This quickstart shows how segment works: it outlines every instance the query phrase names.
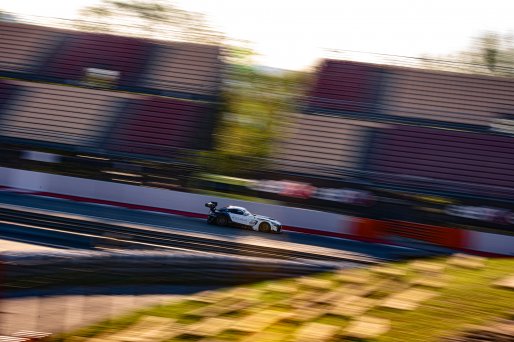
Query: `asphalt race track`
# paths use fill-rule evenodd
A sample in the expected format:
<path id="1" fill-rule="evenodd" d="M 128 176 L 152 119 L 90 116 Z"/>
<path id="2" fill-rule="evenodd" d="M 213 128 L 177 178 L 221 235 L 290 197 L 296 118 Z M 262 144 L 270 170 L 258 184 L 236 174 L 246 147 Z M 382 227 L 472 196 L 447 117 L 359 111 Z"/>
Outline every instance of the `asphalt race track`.
<path id="1" fill-rule="evenodd" d="M 396 259 L 402 256 L 419 255 L 419 251 L 405 248 L 374 244 L 349 240 L 291 232 L 284 232 L 280 234 L 268 234 L 235 228 L 211 226 L 206 223 L 204 219 L 189 218 L 159 213 L 141 211 L 102 205 L 82 203 L 70 201 L 22 194 L 3 191 L 0 195 L 0 203 L 52 211 L 134 223 L 155 226 L 168 229 L 174 232 L 195 233 L 203 234 L 207 237 L 214 237 L 237 242 L 266 246 L 281 246 L 291 243 L 297 248 L 308 250 L 309 248 L 320 247 L 340 250 L 352 253 L 358 253 L 381 259 Z M 53 243 L 50 241 L 45 241 L 41 238 L 35 243 Z M 79 248 L 84 247 L 78 245 L 74 246 L 72 241 L 69 246 Z"/>

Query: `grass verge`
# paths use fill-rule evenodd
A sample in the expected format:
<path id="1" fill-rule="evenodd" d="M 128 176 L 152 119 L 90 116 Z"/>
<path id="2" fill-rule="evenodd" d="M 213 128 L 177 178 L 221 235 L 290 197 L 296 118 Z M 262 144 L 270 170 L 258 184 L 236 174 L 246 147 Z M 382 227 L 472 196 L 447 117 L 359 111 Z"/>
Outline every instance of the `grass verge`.
<path id="1" fill-rule="evenodd" d="M 326 273 L 313 276 L 315 278 L 332 281 L 332 289 L 318 289 L 320 295 L 332 290 L 336 290 L 345 287 L 373 286 L 379 282 L 387 284 L 368 293 L 367 297 L 376 299 L 378 304 L 369 310 L 366 315 L 388 319 L 391 323 L 391 329 L 375 341 L 439 341 L 444 336 L 456 334 L 470 324 L 484 324 L 493 319 L 512 312 L 514 305 L 514 291 L 492 286 L 496 280 L 514 273 L 514 259 L 488 259 L 484 268 L 476 270 L 447 265 L 443 274 L 448 283 L 445 287 L 431 290 L 438 292 L 437 296 L 423 303 L 413 311 L 406 311 L 384 308 L 379 305 L 380 301 L 406 287 L 418 276 L 408 263 L 395 263 L 384 266 L 405 271 L 403 275 L 391 277 L 385 273 L 366 271 L 357 271 L 361 273 L 366 272 L 370 276 L 366 283 L 358 285 L 351 285 L 334 273 Z M 174 304 L 145 309 L 118 319 L 104 322 L 80 330 L 68 335 L 56 337 L 53 341 L 72 341 L 71 336 L 102 336 L 130 325 L 140 317 L 146 315 L 174 318 L 187 325 L 196 321 L 187 312 L 210 304 L 192 300 L 185 300 Z M 259 310 L 266 307 L 281 310 L 294 310 L 283 303 L 287 298 L 299 295 L 308 290 L 290 279 L 274 281 L 275 286 L 281 283 L 285 287 L 294 287 L 298 289 L 288 294 L 267 289 L 270 282 L 262 282 L 248 286 L 248 296 L 259 300 Z M 302 323 L 287 319 L 269 326 L 264 330 L 292 336 Z M 315 322 L 338 326 L 344 329 L 352 319 L 327 313 L 311 320 Z M 229 329 L 213 337 L 236 341 L 244 336 Z M 252 312 L 252 308 L 247 308 L 235 315 L 236 319 Z M 446 264 L 446 259 L 430 260 L 434 264 Z M 172 341 L 183 340 L 179 337 Z M 219 290 L 225 293 L 230 290 Z M 328 307 L 327 303 L 319 303 Z M 356 272 L 348 270 L 343 272 Z"/>

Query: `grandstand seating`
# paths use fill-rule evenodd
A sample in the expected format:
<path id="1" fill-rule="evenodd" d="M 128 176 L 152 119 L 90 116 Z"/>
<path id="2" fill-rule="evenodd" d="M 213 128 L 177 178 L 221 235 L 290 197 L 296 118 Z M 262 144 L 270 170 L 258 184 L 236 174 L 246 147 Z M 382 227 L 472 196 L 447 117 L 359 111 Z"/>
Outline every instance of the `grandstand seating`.
<path id="1" fill-rule="evenodd" d="M 220 48 L 216 46 L 186 43 L 171 43 L 164 43 L 154 46 L 153 51 L 154 56 L 153 63 L 149 65 L 140 83 L 143 87 L 158 89 L 166 89 L 190 93 L 208 95 L 213 95 L 218 92 L 221 76 L 221 63 L 218 58 L 220 54 Z"/>
<path id="2" fill-rule="evenodd" d="M 387 115 L 434 120 L 439 120 L 442 124 L 449 122 L 488 126 L 493 119 L 504 113 L 514 113 L 514 80 L 473 75 L 449 73 L 402 68 L 389 68 L 386 85 L 383 94 L 383 112 Z"/>
<path id="3" fill-rule="evenodd" d="M 355 121 L 339 117 L 303 114 L 295 114 L 290 119 L 290 123 L 283 128 L 282 135 L 282 140 L 277 149 L 275 166 L 277 169 L 294 172 L 327 176 L 340 174 L 344 171 L 356 171 L 360 166 L 360 159 L 366 146 L 368 127 L 376 125 L 370 122 Z"/>
<path id="4" fill-rule="evenodd" d="M 173 157 L 177 149 L 200 149 L 210 147 L 213 108 L 211 103 L 191 101 L 145 95 L 68 86 L 13 80 L 0 81 L 0 97 L 5 107 L 0 119 L 0 136 L 22 141 L 31 141 L 35 144 L 69 145 L 75 149 L 83 147 L 150 156 Z"/>
<path id="5" fill-rule="evenodd" d="M 41 72 L 43 75 L 67 80 L 75 80 L 79 81 L 84 78 L 86 68 L 96 68 L 121 72 L 121 74 L 118 84 L 128 86 L 133 85 L 137 85 L 140 77 L 148 60 L 150 51 L 149 44 L 146 40 L 136 38 L 94 33 L 76 32 L 74 33 L 69 33 L 59 50 L 44 68 Z"/>
<path id="6" fill-rule="evenodd" d="M 63 31 L 45 27 L 35 26 L 17 23 L 11 23 L 1 22 L 0 27 L 1 36 L 0 43 L 0 70 L 29 73 L 37 72 L 48 55 L 57 47 L 64 37 Z"/>
<path id="7" fill-rule="evenodd" d="M 178 42 L 166 42 L 105 34 L 56 29 L 17 23 L 0 23 L 2 38 L 0 42 L 0 76 L 8 76 L 19 80 L 0 80 L 0 135 L 3 140 L 74 148 L 77 152 L 82 148 L 105 151 L 172 157 L 176 149 L 210 148 L 212 125 L 213 102 L 218 96 L 221 77 L 222 64 L 219 58 L 220 48 L 216 46 Z M 92 83 L 83 83 L 87 68 L 101 69 L 120 73 L 120 77 L 111 89 L 86 88 Z M 193 102 L 176 98 L 201 98 L 205 102 Z M 154 94 L 161 94 L 169 97 L 159 97 Z M 39 83 L 50 81 L 54 84 Z"/>
<path id="8" fill-rule="evenodd" d="M 169 42 L 97 33 L 90 33 L 15 23 L 0 23 L 0 30 L 2 34 L 0 41 L 0 72 L 18 72 L 20 77 L 31 80 L 49 80 L 53 82 L 77 84 L 85 78 L 87 68 L 102 69 L 121 73 L 117 84 L 125 90 L 187 98 L 200 98 L 204 100 L 214 100 L 218 94 L 221 81 L 222 64 L 219 57 L 222 51 L 218 46 L 180 42 Z"/>
<path id="9" fill-rule="evenodd" d="M 316 81 L 307 99 L 308 106 L 299 114 L 295 114 L 290 122 L 284 125 L 284 136 L 275 156 L 276 169 L 298 172 L 313 176 L 339 176 L 353 173 L 369 179 L 377 184 L 394 184 L 404 187 L 441 191 L 465 192 L 479 196 L 505 197 L 514 198 L 514 157 L 512 153 L 514 138 L 505 134 L 501 135 L 490 130 L 489 126 L 498 118 L 506 118 L 514 114 L 514 81 L 510 79 L 378 65 L 345 61 L 325 60 L 319 69 Z"/>
<path id="10" fill-rule="evenodd" d="M 125 99 L 135 96 L 128 94 L 107 91 L 20 81 L 10 80 L 3 82 L 20 89 L 7 101 L 0 123 L 0 135 L 6 137 L 31 140 L 35 141 L 65 144 L 81 146 L 92 146 L 96 145 L 100 137 L 110 125 L 114 115 L 120 108 Z"/>
<path id="11" fill-rule="evenodd" d="M 365 114 L 375 112 L 379 94 L 382 71 L 379 67 L 355 62 L 327 60 L 322 64 L 318 74 L 316 82 L 310 94 L 309 104 L 313 110 L 320 109 L 334 110 L 344 112 L 353 112 Z"/>
<path id="12" fill-rule="evenodd" d="M 403 179 L 405 183 L 413 179 L 426 179 L 432 187 L 436 183 L 440 182 L 459 187 L 461 191 L 467 191 L 475 185 L 482 186 L 482 189 L 490 189 L 489 193 L 482 191 L 482 195 L 491 194 L 500 189 L 507 189 L 511 194 L 514 187 L 514 156 L 511 151 L 514 144 L 514 137 L 499 136 L 476 133 L 399 125 L 391 129 L 377 129 L 376 136 L 373 140 L 369 162 L 371 171 L 376 172 L 376 179 L 384 182 L 388 178 L 383 175 L 398 179 Z"/>
<path id="13" fill-rule="evenodd" d="M 210 139 L 209 133 L 211 132 L 209 114 L 212 110 L 207 103 L 195 102 L 162 97 L 146 97 L 142 99 L 135 99 L 126 107 L 107 141 L 106 147 L 114 151 L 164 157 L 172 157 L 177 149 L 193 149 L 206 148 Z"/>
<path id="14" fill-rule="evenodd" d="M 349 115 L 362 119 L 378 118 L 382 121 L 398 122 L 402 121 L 422 125 L 467 129 L 482 130 L 487 128 L 495 118 L 514 113 L 514 81 L 506 78 L 491 77 L 379 65 L 345 61 L 325 60 L 318 72 L 317 80 L 310 94 L 308 110 L 312 112 Z"/>

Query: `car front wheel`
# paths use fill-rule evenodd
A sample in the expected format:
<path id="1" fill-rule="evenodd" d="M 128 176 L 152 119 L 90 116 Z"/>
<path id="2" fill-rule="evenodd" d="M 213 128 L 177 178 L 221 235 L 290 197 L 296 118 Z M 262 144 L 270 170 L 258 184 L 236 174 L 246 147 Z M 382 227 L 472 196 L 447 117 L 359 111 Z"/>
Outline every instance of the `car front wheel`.
<path id="1" fill-rule="evenodd" d="M 270 224 L 266 222 L 264 222 L 259 225 L 259 231 L 264 232 L 270 232 L 271 228 Z"/>

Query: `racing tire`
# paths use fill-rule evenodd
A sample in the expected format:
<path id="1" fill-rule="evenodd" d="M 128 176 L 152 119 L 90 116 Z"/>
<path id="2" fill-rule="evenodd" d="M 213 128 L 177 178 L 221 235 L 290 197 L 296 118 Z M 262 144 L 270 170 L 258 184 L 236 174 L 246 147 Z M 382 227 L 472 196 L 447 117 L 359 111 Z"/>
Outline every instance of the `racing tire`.
<path id="1" fill-rule="evenodd" d="M 268 233 L 271 231 L 271 227 L 269 223 L 265 222 L 264 222 L 259 225 L 259 231 L 263 232 Z"/>
<path id="2" fill-rule="evenodd" d="M 215 219 L 209 216 L 207 220 L 207 223 L 211 225 L 215 224 Z"/>
<path id="3" fill-rule="evenodd" d="M 216 219 L 216 224 L 220 226 L 226 226 L 228 224 L 228 220 L 226 216 L 218 216 Z"/>

